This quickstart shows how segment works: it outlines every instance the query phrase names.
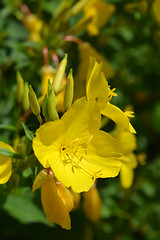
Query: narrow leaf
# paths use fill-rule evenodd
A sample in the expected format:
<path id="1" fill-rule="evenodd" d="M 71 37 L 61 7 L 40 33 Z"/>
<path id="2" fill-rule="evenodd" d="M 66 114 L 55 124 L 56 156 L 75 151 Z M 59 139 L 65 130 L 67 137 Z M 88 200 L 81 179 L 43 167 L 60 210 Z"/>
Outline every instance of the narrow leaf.
<path id="1" fill-rule="evenodd" d="M 24 130 L 27 137 L 32 141 L 34 137 L 34 133 L 28 129 L 28 128 L 22 121 L 22 125 Z"/>

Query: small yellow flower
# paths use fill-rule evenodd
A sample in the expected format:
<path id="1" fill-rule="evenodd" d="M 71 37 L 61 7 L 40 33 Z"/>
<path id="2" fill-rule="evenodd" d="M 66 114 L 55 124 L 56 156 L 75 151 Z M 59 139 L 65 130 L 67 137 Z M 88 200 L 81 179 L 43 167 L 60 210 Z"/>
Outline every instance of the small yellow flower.
<path id="1" fill-rule="evenodd" d="M 114 105 L 110 103 L 110 101 L 115 94 L 114 89 L 112 91 L 110 88 L 103 72 L 102 71 L 102 64 L 97 63 L 93 58 L 92 58 L 90 62 L 87 79 L 86 82 L 86 91 L 87 99 L 94 99 L 97 101 L 101 114 L 111 119 L 117 124 L 124 128 L 125 129 L 135 133 L 134 129 L 130 123 L 128 118 L 126 114 L 117 107 Z"/>
<path id="2" fill-rule="evenodd" d="M 50 170 L 49 175 L 46 170 L 42 170 L 37 176 L 33 184 L 33 188 L 32 192 L 41 187 L 41 200 L 44 211 L 48 220 L 48 223 L 53 223 L 53 222 L 68 230 L 71 228 L 71 222 L 69 214 L 69 212 L 73 209 L 74 205 L 74 197 L 70 191 L 63 185 L 59 182 L 56 182 L 53 174 Z"/>
<path id="3" fill-rule="evenodd" d="M 36 156 L 45 169 L 46 168 L 50 167 L 58 180 L 64 184 L 67 188 L 72 187 L 73 191 L 77 192 L 88 191 L 94 183 L 97 178 L 115 177 L 119 173 L 121 165 L 120 156 L 121 158 L 120 148 L 118 143 L 115 139 L 105 132 L 99 130 L 101 123 L 101 116 L 96 102 L 92 100 L 87 101 L 84 97 L 75 102 L 63 116 L 60 120 L 48 122 L 41 126 L 36 132 L 36 136 L 33 140 L 33 149 Z"/>
<path id="4" fill-rule="evenodd" d="M 2 184 L 6 183 L 9 179 L 11 175 L 12 171 L 12 167 L 11 158 L 2 154 L 0 154 L 0 184 Z M 5 143 L 0 141 L 0 148 L 8 149 L 9 150 L 13 152 L 14 152 L 13 148 L 9 145 Z"/>

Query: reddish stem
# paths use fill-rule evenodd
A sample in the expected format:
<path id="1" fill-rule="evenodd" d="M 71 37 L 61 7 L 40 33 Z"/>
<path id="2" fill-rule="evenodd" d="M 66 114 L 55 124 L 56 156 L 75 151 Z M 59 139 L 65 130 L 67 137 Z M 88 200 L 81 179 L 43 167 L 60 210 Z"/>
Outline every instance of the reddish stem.
<path id="1" fill-rule="evenodd" d="M 29 9 L 28 6 L 22 3 L 19 7 L 22 12 L 26 15 L 32 14 L 31 13 Z"/>
<path id="2" fill-rule="evenodd" d="M 70 42 L 74 42 L 78 44 L 82 44 L 84 42 L 82 40 L 74 36 L 70 35 L 66 35 L 64 38 L 64 40 Z"/>
<path id="3" fill-rule="evenodd" d="M 48 66 L 49 65 L 48 52 L 48 48 L 45 46 L 44 45 L 42 52 L 43 50 L 44 64 L 44 65 Z"/>
<path id="4" fill-rule="evenodd" d="M 47 168 L 47 174 L 50 175 L 50 168 Z"/>
<path id="5" fill-rule="evenodd" d="M 53 50 L 51 53 L 52 60 L 54 61 L 56 68 L 58 68 L 59 64 L 59 59 L 57 55 Z"/>

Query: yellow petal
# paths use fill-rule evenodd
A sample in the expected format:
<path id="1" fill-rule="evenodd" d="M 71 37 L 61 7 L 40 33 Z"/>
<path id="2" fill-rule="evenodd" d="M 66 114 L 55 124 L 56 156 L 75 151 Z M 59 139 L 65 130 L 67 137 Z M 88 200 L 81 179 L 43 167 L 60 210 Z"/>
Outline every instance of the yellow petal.
<path id="1" fill-rule="evenodd" d="M 95 101 L 89 100 L 91 101 L 86 101 L 85 97 L 77 100 L 61 118 L 64 122 L 64 144 L 67 140 L 67 142 L 71 142 L 76 140 L 77 139 L 81 139 L 85 141 L 85 143 L 87 138 L 89 140 L 91 136 L 91 132 L 95 130 L 96 129 L 98 130 L 100 126 L 101 122 L 101 118 L 98 106 Z"/>
<path id="2" fill-rule="evenodd" d="M 155 0 L 153 3 L 152 8 L 155 18 L 158 24 L 160 24 L 160 0 Z"/>
<path id="3" fill-rule="evenodd" d="M 87 99 L 95 99 L 99 102 L 101 103 L 108 102 L 108 84 L 106 80 L 103 72 L 102 71 L 102 64 L 98 64 L 97 61 L 94 66 L 88 79 L 87 85 L 86 87 L 86 91 Z"/>
<path id="4" fill-rule="evenodd" d="M 46 215 L 49 223 L 51 223 L 53 222 L 59 225 L 63 228 L 69 230 L 71 227 L 71 223 L 69 214 L 62 201 L 59 196 L 57 191 L 57 187 L 54 181 L 55 180 L 48 180 L 50 181 L 46 181 L 42 186 L 41 191 L 41 199 L 43 208 Z"/>
<path id="5" fill-rule="evenodd" d="M 120 174 L 121 185 L 125 188 L 130 188 L 132 184 L 134 175 L 134 173 L 133 169 L 129 167 L 125 164 L 124 163 L 121 169 Z"/>
<path id="6" fill-rule="evenodd" d="M 48 179 L 49 179 L 49 175 L 48 175 L 46 170 L 41 170 L 43 171 L 40 171 L 35 180 L 32 187 L 32 192 L 33 192 L 42 186 L 44 182 Z M 53 174 L 52 175 L 53 177 Z"/>
<path id="7" fill-rule="evenodd" d="M 60 182 L 56 182 L 57 187 L 58 191 L 58 193 L 65 206 L 69 213 L 74 207 L 74 197 L 72 193 L 71 193 L 69 189 L 68 189 Z"/>
<path id="8" fill-rule="evenodd" d="M 136 133 L 135 132 L 134 128 L 131 129 L 130 127 L 130 123 L 128 118 L 123 111 L 119 109 L 119 108 L 108 102 L 107 104 L 99 104 L 101 114 L 111 119 L 117 124 L 121 126 L 123 128 L 130 131 L 130 129 L 132 133 Z"/>
<path id="9" fill-rule="evenodd" d="M 45 169 L 46 168 L 50 167 L 49 166 L 48 160 L 51 158 L 56 159 L 60 157 L 58 156 L 57 155 L 60 147 L 55 144 L 53 147 L 51 144 L 56 141 L 58 141 L 61 136 L 62 136 L 63 127 L 63 123 L 61 120 L 58 120 L 54 121 L 48 122 L 41 126 L 36 132 L 36 136 L 33 140 L 33 149 L 36 156 Z"/>
<path id="10" fill-rule="evenodd" d="M 6 183 L 9 179 L 11 175 L 12 171 L 12 169 L 11 158 L 6 156 L 2 154 L 0 154 L 0 184 L 2 184 Z M 9 145 L 5 143 L 0 141 L 0 148 L 8 149 L 13 152 L 14 152 L 13 148 Z"/>

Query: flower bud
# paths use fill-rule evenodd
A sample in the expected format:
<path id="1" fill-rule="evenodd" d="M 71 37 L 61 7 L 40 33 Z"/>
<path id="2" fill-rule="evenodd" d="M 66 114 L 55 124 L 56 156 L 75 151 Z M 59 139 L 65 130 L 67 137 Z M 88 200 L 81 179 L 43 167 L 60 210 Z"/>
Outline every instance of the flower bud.
<path id="1" fill-rule="evenodd" d="M 22 101 L 22 99 L 24 91 L 24 81 L 22 76 L 20 72 L 18 70 L 17 75 L 17 99 L 18 103 L 21 103 Z"/>
<path id="2" fill-rule="evenodd" d="M 23 108 L 25 112 L 28 111 L 30 106 L 29 101 L 28 95 L 29 91 L 29 87 L 27 82 L 25 82 L 24 86 L 23 101 Z"/>
<path id="3" fill-rule="evenodd" d="M 62 82 L 64 75 L 67 63 L 67 54 L 65 54 L 65 56 L 61 62 L 60 63 L 55 74 L 55 76 L 53 82 L 53 86 L 55 93 L 57 93 L 61 90 Z"/>
<path id="4" fill-rule="evenodd" d="M 53 120 L 59 119 L 59 118 L 56 108 L 56 100 L 55 95 L 53 90 L 50 90 L 48 97 L 48 113 L 50 121 L 55 121 Z"/>
<path id="5" fill-rule="evenodd" d="M 43 98 L 42 111 L 42 112 L 46 122 L 50 121 L 49 120 L 48 109 L 48 98 L 46 93 L 44 100 Z"/>
<path id="6" fill-rule="evenodd" d="M 99 220 L 101 215 L 102 209 L 102 202 L 98 191 L 96 187 L 94 185 L 88 192 L 84 192 L 83 195 L 83 209 L 87 217 L 93 222 L 95 222 Z"/>
<path id="7" fill-rule="evenodd" d="M 74 86 L 74 81 L 72 73 L 72 69 L 71 68 L 67 78 L 67 83 L 65 89 L 65 93 L 64 98 L 63 107 L 65 111 L 69 109 L 71 105 L 73 100 Z"/>
<path id="8" fill-rule="evenodd" d="M 40 107 L 38 102 L 37 97 L 34 91 L 33 90 L 31 84 L 29 87 L 29 94 L 28 95 L 31 108 L 31 109 L 34 115 L 35 113 L 36 116 L 40 114 Z"/>

